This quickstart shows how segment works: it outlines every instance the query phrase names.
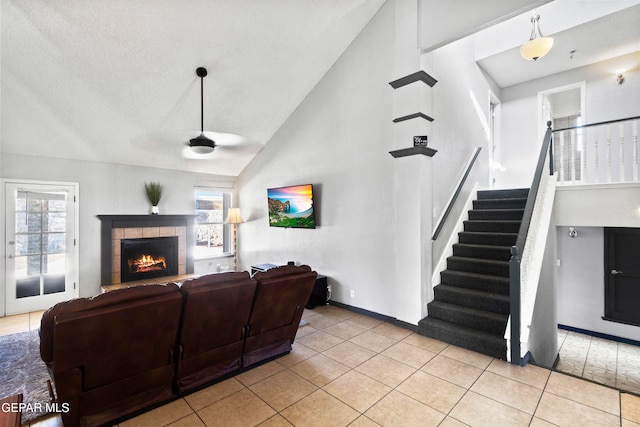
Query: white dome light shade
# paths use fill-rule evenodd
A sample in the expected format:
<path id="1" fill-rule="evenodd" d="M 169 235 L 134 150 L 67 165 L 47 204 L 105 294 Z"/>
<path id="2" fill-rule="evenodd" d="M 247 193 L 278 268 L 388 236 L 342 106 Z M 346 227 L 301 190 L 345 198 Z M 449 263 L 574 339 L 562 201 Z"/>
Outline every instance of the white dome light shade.
<path id="1" fill-rule="evenodd" d="M 521 46 L 520 51 L 522 57 L 528 60 L 536 60 L 545 56 L 551 49 L 554 43 L 553 38 L 549 37 L 541 37 L 533 39 Z"/>
<path id="2" fill-rule="evenodd" d="M 528 60 L 536 60 L 545 56 L 552 48 L 554 41 L 552 37 L 543 37 L 539 28 L 539 20 L 540 16 L 535 13 L 531 20 L 532 24 L 532 28 L 529 41 L 521 46 L 520 51 L 522 57 Z"/>

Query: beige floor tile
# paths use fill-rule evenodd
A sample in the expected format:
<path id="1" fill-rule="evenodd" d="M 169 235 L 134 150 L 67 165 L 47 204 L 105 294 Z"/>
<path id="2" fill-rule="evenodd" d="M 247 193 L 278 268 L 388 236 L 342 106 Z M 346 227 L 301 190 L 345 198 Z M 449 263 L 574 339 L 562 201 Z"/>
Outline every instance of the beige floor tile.
<path id="1" fill-rule="evenodd" d="M 302 323 L 307 321 L 304 318 L 302 321 L 301 319 L 301 324 L 297 330 L 295 338 L 296 340 L 306 335 L 308 335 L 318 331 L 318 329 L 314 328 L 307 323 L 303 325 Z"/>
<path id="2" fill-rule="evenodd" d="M 323 390 L 360 412 L 364 412 L 391 391 L 391 388 L 367 376 L 355 371 L 350 371 L 323 387 Z"/>
<path id="3" fill-rule="evenodd" d="M 187 395 L 184 399 L 190 406 L 196 412 L 203 408 L 212 404 L 246 387 L 235 378 L 230 378 L 228 379 Z"/>
<path id="4" fill-rule="evenodd" d="M 377 355 L 355 368 L 355 370 L 376 380 L 390 387 L 395 388 L 416 371 L 416 369 L 382 355 Z"/>
<path id="5" fill-rule="evenodd" d="M 374 332 L 386 336 L 395 340 L 401 340 L 412 334 L 410 330 L 385 322 L 376 327 L 371 330 Z"/>
<path id="6" fill-rule="evenodd" d="M 500 376 L 491 372 L 484 372 L 473 385 L 470 390 L 480 395 L 484 396 L 502 403 L 531 415 L 534 413 L 542 393 L 542 390 L 526 384 Z"/>
<path id="7" fill-rule="evenodd" d="M 328 305 L 324 305 L 322 306 L 318 306 L 312 310 L 304 310 L 307 311 L 314 311 L 318 313 L 330 316 L 342 321 L 349 319 L 357 315 L 356 313 L 350 311 L 336 306 Z"/>
<path id="8" fill-rule="evenodd" d="M 31 330 L 35 330 L 39 328 L 41 324 L 41 320 L 44 313 L 44 309 L 43 311 L 30 312 L 29 315 L 29 329 Z"/>
<path id="9" fill-rule="evenodd" d="M 421 370 L 432 375 L 467 389 L 473 384 L 482 373 L 482 369 L 449 358 L 441 355 L 438 355 L 421 368 Z"/>
<path id="10" fill-rule="evenodd" d="M 575 426 L 604 427 L 616 427 L 620 426 L 620 418 L 609 413 L 550 393 L 544 392 L 535 414 L 535 417 L 553 424 L 557 426 L 564 426 L 571 427 Z"/>
<path id="11" fill-rule="evenodd" d="M 194 413 L 189 415 L 174 422 L 168 425 L 168 427 L 206 427 L 203 421 Z"/>
<path id="12" fill-rule="evenodd" d="M 468 425 L 463 423 L 448 416 L 437 426 L 440 427 L 468 427 Z"/>
<path id="13" fill-rule="evenodd" d="M 631 421 L 640 424 L 640 397 L 622 392 L 621 397 L 621 415 L 623 419 Z"/>
<path id="14" fill-rule="evenodd" d="M 411 345 L 403 342 L 398 342 L 381 353 L 388 357 L 417 369 L 421 368 L 425 364 L 434 357 L 436 356 L 436 354 Z"/>
<path id="15" fill-rule="evenodd" d="M 476 367 L 482 369 L 486 369 L 489 365 L 494 359 L 492 357 L 469 350 L 459 347 L 450 345 L 439 354 L 450 358 Z"/>
<path id="16" fill-rule="evenodd" d="M 368 331 L 355 337 L 350 339 L 349 341 L 375 352 L 381 352 L 395 344 L 397 340 L 388 337 L 377 333 L 372 331 Z"/>
<path id="17" fill-rule="evenodd" d="M 631 421 L 623 419 L 621 421 L 621 427 L 640 427 L 640 425 L 639 423 L 635 423 Z"/>
<path id="18" fill-rule="evenodd" d="M 479 426 L 495 427 L 502 426 L 507 427 L 528 426 L 532 416 L 516 409 L 470 391 L 469 391 L 453 409 L 448 415 L 470 426 Z"/>
<path id="19" fill-rule="evenodd" d="M 292 343 L 292 350 L 289 354 L 284 356 L 277 359 L 278 363 L 283 366 L 288 368 L 297 364 L 305 360 L 318 354 L 316 351 L 309 348 L 297 342 Z"/>
<path id="20" fill-rule="evenodd" d="M 620 391 L 577 378 L 555 372 L 552 372 L 548 383 L 544 393 L 552 393 L 559 396 L 563 396 L 576 402 L 598 409 L 605 411 L 617 416 L 620 416 Z"/>
<path id="21" fill-rule="evenodd" d="M 0 335 L 8 335 L 28 331 L 30 328 L 29 314 L 27 313 L 25 314 L 21 314 L 8 316 L 0 318 Z"/>
<path id="22" fill-rule="evenodd" d="M 349 341 L 346 341 L 322 353 L 323 354 L 351 368 L 354 368 L 377 354 L 375 352 L 355 344 Z"/>
<path id="23" fill-rule="evenodd" d="M 318 352 L 322 352 L 339 344 L 345 341 L 344 340 L 335 336 L 330 334 L 323 331 L 318 331 L 313 333 L 312 333 L 296 339 L 300 343 L 313 350 Z"/>
<path id="24" fill-rule="evenodd" d="M 318 390 L 300 401 L 281 412 L 281 415 L 291 423 L 297 427 L 318 426 L 318 427 L 331 426 L 339 427 L 348 425 L 361 415 L 352 408 L 322 390 Z"/>
<path id="25" fill-rule="evenodd" d="M 413 333 L 408 336 L 401 341 L 434 353 L 439 353 L 449 346 L 449 344 L 436 340 L 432 338 L 423 336 L 415 333 Z"/>
<path id="26" fill-rule="evenodd" d="M 347 322 L 356 324 L 363 327 L 367 329 L 371 329 L 383 323 L 382 321 L 374 318 L 362 315 L 356 314 L 356 315 L 346 320 Z"/>
<path id="27" fill-rule="evenodd" d="M 277 414 L 257 426 L 262 427 L 291 427 L 294 426 L 290 423 L 283 417 L 281 415 Z"/>
<path id="28" fill-rule="evenodd" d="M 153 427 L 164 426 L 181 419 L 193 413 L 191 408 L 184 399 L 179 399 L 169 403 L 118 424 L 121 427 Z"/>
<path id="29" fill-rule="evenodd" d="M 318 387 L 322 387 L 349 371 L 350 368 L 322 354 L 318 354 L 290 368 L 294 372 L 312 383 Z"/>
<path id="30" fill-rule="evenodd" d="M 242 427 L 250 425 L 257 425 L 274 416 L 276 412 L 252 392 L 247 389 L 243 389 L 197 412 L 198 416 L 204 421 L 207 426 L 221 426 L 230 427 L 237 426 Z"/>
<path id="31" fill-rule="evenodd" d="M 341 322 L 341 320 L 334 317 L 322 314 L 318 314 L 318 315 L 311 317 L 305 319 L 310 326 L 318 330 L 321 330 Z"/>
<path id="32" fill-rule="evenodd" d="M 340 338 L 344 340 L 348 340 L 367 331 L 367 329 L 361 326 L 357 325 L 353 323 L 345 322 L 341 322 L 330 326 L 324 329 L 323 331 L 331 334 Z"/>
<path id="33" fill-rule="evenodd" d="M 248 387 L 260 381 L 285 369 L 286 368 L 277 362 L 279 361 L 275 360 L 265 364 L 255 367 L 238 375 L 234 377 L 244 385 Z"/>
<path id="34" fill-rule="evenodd" d="M 505 361 L 495 359 L 492 362 L 486 370 L 504 377 L 509 378 L 532 386 L 540 389 L 544 388 L 551 373 L 550 370 L 529 364 L 523 367 L 512 364 Z"/>
<path id="35" fill-rule="evenodd" d="M 395 389 L 398 391 L 443 413 L 447 413 L 453 408 L 466 392 L 466 389 L 421 371 L 417 371 Z"/>
<path id="36" fill-rule="evenodd" d="M 284 370 L 253 385 L 250 388 L 256 395 L 277 411 L 280 411 L 310 394 L 318 389 L 313 384 L 289 370 Z"/>
<path id="37" fill-rule="evenodd" d="M 380 425 L 369 418 L 363 415 L 359 417 L 348 426 L 350 427 L 379 427 Z"/>
<path id="38" fill-rule="evenodd" d="M 555 427 L 555 424 L 553 424 L 539 418 L 534 417 L 531 422 L 532 423 L 528 426 L 531 427 Z"/>
<path id="39" fill-rule="evenodd" d="M 444 414 L 428 406 L 416 401 L 405 395 L 396 391 L 392 391 L 365 413 L 366 416 L 381 425 L 398 427 L 405 426 L 419 426 L 423 427 L 436 426 L 445 418 Z"/>

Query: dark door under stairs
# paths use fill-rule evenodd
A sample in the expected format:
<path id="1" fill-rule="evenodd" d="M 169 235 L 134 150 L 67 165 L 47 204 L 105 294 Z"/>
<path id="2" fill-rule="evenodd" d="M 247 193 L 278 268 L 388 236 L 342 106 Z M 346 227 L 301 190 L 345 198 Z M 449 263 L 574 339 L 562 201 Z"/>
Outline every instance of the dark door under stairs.
<path id="1" fill-rule="evenodd" d="M 468 212 L 468 220 L 464 222 L 464 231 L 459 234 L 459 243 L 453 245 L 453 255 L 447 259 L 447 269 L 441 272 L 441 283 L 434 287 L 434 300 L 428 304 L 428 316 L 420 321 L 418 325 L 420 334 L 497 358 L 506 360 L 507 350 L 504 336 L 509 314 L 509 268 L 510 248 L 515 244 L 529 189 L 479 191 L 472 210 Z"/>

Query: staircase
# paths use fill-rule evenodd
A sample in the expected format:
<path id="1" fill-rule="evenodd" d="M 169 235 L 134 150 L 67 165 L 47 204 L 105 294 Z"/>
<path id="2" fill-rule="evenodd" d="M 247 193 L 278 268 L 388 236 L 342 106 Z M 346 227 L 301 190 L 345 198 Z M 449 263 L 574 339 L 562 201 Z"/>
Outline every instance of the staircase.
<path id="1" fill-rule="evenodd" d="M 515 243 L 525 207 L 528 189 L 479 191 L 468 220 L 464 222 L 464 231 L 459 234 L 459 243 L 453 245 L 453 255 L 447 259 L 447 269 L 441 272 L 441 284 L 434 287 L 434 300 L 428 304 L 428 316 L 418 323 L 420 334 L 497 358 L 506 360 L 507 352 L 504 336 L 509 314 L 509 267 L 510 249 Z"/>

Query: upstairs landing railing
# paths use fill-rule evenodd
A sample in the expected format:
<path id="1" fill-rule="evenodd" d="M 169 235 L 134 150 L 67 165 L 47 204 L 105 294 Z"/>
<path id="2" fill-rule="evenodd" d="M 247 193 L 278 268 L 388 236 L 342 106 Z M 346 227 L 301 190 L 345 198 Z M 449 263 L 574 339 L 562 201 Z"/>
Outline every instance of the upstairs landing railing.
<path id="1" fill-rule="evenodd" d="M 572 185 L 635 182 L 639 181 L 639 161 L 638 132 L 640 120 L 640 116 L 595 123 L 575 126 L 553 130 L 555 145 L 554 153 L 559 185 Z"/>

